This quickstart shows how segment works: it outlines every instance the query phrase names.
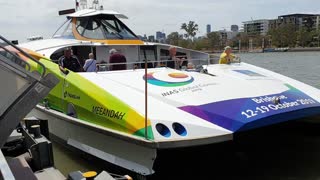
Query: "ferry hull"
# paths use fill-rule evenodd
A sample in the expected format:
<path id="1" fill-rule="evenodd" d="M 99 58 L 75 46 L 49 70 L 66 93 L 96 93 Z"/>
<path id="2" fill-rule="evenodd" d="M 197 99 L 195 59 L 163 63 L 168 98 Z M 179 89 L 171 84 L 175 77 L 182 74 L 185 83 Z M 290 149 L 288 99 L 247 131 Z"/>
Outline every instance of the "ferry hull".
<path id="1" fill-rule="evenodd" d="M 43 119 L 48 120 L 50 133 L 65 144 L 112 164 L 142 175 L 147 176 L 154 174 L 155 162 L 159 161 L 158 152 L 163 151 L 170 151 L 176 149 L 183 149 L 186 147 L 195 147 L 203 145 L 214 144 L 231 141 L 234 138 L 232 134 L 217 136 L 199 138 L 195 139 L 159 142 L 142 139 L 124 134 L 120 134 L 117 132 L 110 129 L 105 129 L 63 114 L 54 110 L 48 109 L 38 104 L 28 115 L 28 117 L 35 117 L 39 119 Z"/>
<path id="2" fill-rule="evenodd" d="M 140 145 L 137 143 L 116 137 L 116 135 L 91 125 L 86 124 L 83 122 L 74 120 L 74 118 L 65 115 L 52 110 L 45 109 L 39 105 L 31 111 L 28 116 L 33 116 L 42 119 L 47 119 L 49 123 L 49 130 L 51 134 L 64 141 L 68 145 L 113 164 L 130 170 L 143 175 L 149 175 L 153 173 L 152 167 L 157 154 L 156 148 L 152 147 L 153 145 L 146 146 Z"/>

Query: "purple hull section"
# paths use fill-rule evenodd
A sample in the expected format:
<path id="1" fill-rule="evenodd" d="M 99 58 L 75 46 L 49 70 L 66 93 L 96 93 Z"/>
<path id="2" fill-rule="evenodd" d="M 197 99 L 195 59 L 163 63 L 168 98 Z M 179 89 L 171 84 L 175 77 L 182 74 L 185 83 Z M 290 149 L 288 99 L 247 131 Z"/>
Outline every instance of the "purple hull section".
<path id="1" fill-rule="evenodd" d="M 217 125 L 227 129 L 233 132 L 266 126 L 276 123 L 298 118 L 314 115 L 318 113 L 320 114 L 320 103 L 299 90 L 289 85 L 285 85 L 290 89 L 282 93 L 258 97 L 236 99 L 218 102 L 197 106 L 188 106 L 180 107 L 180 109 L 203 119 Z"/>

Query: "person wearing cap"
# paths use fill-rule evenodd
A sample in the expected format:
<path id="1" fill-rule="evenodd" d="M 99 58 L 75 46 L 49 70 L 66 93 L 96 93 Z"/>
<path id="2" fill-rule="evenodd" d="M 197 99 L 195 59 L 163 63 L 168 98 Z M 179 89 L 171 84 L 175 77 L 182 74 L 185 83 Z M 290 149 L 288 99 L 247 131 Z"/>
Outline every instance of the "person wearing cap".
<path id="1" fill-rule="evenodd" d="M 122 63 L 124 64 L 120 64 L 112 65 L 110 66 L 110 70 L 125 70 L 127 69 L 126 62 L 126 57 L 118 52 L 116 49 L 111 49 L 109 52 L 110 56 L 109 61 L 110 65 L 112 63 Z"/>
<path id="2" fill-rule="evenodd" d="M 232 63 L 236 56 L 233 54 L 232 53 L 232 48 L 230 46 L 226 46 L 224 52 L 220 55 L 219 64 L 228 64 Z"/>

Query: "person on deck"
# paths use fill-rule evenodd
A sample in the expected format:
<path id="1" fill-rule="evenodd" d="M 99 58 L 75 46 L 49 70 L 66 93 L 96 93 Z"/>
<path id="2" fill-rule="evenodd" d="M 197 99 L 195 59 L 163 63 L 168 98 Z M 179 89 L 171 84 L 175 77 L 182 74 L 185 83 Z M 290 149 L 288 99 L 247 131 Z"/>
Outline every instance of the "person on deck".
<path id="1" fill-rule="evenodd" d="M 230 46 L 226 46 L 223 53 L 220 55 L 219 64 L 229 64 L 233 62 L 236 57 L 232 52 L 232 48 Z"/>
<path id="2" fill-rule="evenodd" d="M 66 68 L 74 72 L 80 72 L 82 71 L 82 67 L 78 59 L 72 56 L 72 52 L 70 48 L 68 48 L 64 50 L 64 55 L 60 58 L 59 63 L 59 68 L 64 72 L 65 72 L 64 68 Z"/>
<path id="3" fill-rule="evenodd" d="M 96 60 L 94 59 L 94 55 L 93 53 L 89 53 L 89 59 L 86 60 L 84 65 L 83 68 L 86 72 L 95 72 L 96 70 Z"/>
<path id="4" fill-rule="evenodd" d="M 126 57 L 118 52 L 116 49 L 112 49 L 109 51 L 110 55 L 109 61 L 110 65 L 112 63 L 124 63 L 122 64 L 111 65 L 110 67 L 110 70 L 126 70 L 127 68 L 126 63 L 125 65 L 126 61 Z"/>
<path id="5" fill-rule="evenodd" d="M 185 61 L 184 57 L 183 59 L 179 58 L 176 57 L 177 50 L 176 47 L 172 46 L 170 46 L 169 49 L 169 58 L 166 64 L 167 64 L 167 67 L 175 69 L 181 69 L 182 65 L 183 65 Z"/>

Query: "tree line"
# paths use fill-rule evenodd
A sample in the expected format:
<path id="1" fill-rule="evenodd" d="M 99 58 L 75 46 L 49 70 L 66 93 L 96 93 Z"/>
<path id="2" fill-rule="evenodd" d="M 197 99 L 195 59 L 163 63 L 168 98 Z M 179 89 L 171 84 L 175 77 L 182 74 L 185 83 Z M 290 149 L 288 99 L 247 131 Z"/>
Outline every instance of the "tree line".
<path id="1" fill-rule="evenodd" d="M 194 21 L 190 21 L 187 23 L 183 23 L 181 26 L 181 30 L 184 30 L 184 34 L 180 34 L 177 32 L 172 32 L 167 36 L 166 43 L 192 49 L 210 51 L 221 51 L 227 44 L 235 49 L 240 47 L 244 50 L 251 48 L 255 49 L 264 48 L 292 47 L 319 47 L 320 30 L 314 30 L 310 27 L 306 27 L 298 28 L 292 24 L 284 24 L 274 29 L 269 30 L 266 35 L 254 34 L 248 34 L 244 32 L 239 32 L 234 38 L 230 39 L 226 39 L 226 37 L 222 37 L 220 32 L 211 32 L 207 34 L 203 37 L 196 38 L 198 30 L 198 25 Z"/>

